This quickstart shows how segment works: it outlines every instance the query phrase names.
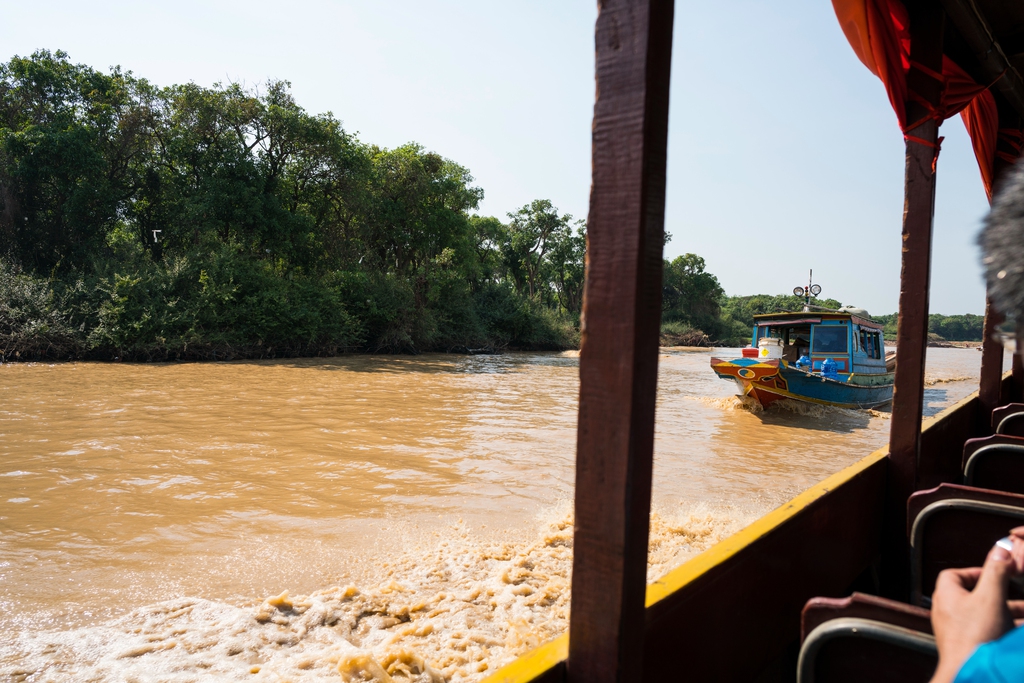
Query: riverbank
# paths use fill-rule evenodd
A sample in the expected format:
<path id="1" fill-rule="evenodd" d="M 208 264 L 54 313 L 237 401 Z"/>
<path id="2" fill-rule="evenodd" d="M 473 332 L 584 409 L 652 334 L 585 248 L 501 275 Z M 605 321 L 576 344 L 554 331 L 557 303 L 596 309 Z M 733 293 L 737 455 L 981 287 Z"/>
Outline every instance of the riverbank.
<path id="1" fill-rule="evenodd" d="M 979 349 L 983 346 L 983 341 L 957 341 L 933 340 L 926 344 L 931 348 L 945 348 L 968 349 Z M 885 349 L 897 349 L 895 342 L 891 340 L 885 340 Z"/>
<path id="2" fill-rule="evenodd" d="M 980 348 L 984 342 L 979 340 L 977 341 L 929 341 L 927 346 L 935 348 Z"/>
<path id="3" fill-rule="evenodd" d="M 139 259 L 102 272 L 51 279 L 27 273 L 0 260 L 0 361 L 100 360 L 105 361 L 241 360 L 335 356 L 345 352 L 402 353 L 572 349 L 579 345 L 578 316 L 525 297 L 507 282 L 453 283 L 455 301 L 442 296 L 418 296 L 413 282 L 367 271 L 335 271 L 319 275 L 279 272 L 266 263 L 225 249 L 162 262 Z"/>

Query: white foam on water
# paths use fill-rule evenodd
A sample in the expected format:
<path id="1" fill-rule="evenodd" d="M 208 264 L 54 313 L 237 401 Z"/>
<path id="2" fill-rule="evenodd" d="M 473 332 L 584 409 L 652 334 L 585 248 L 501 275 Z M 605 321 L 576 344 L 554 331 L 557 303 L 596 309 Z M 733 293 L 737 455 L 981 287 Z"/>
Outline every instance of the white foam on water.
<path id="1" fill-rule="evenodd" d="M 816 404 L 787 399 L 778 400 L 772 403 L 766 408 L 751 397 L 735 395 L 727 397 L 687 396 L 682 398 L 701 403 L 709 407 L 724 410 L 736 410 L 754 413 L 761 413 L 766 411 L 777 412 L 787 412 L 795 415 L 814 418 L 830 417 L 855 417 L 865 412 L 873 417 L 887 419 L 892 416 L 887 412 L 871 409 L 863 410 Z"/>
<path id="2" fill-rule="evenodd" d="M 965 376 L 955 376 L 941 377 L 926 376 L 924 383 L 927 386 L 932 386 L 947 383 L 954 383 L 972 381 L 977 381 L 977 377 Z"/>
<path id="3" fill-rule="evenodd" d="M 431 542 L 379 561 L 377 581 L 363 587 L 337 586 L 294 597 L 285 592 L 250 607 L 186 597 L 150 605 L 100 625 L 69 630 L 23 631 L 0 645 L 0 676 L 16 680 L 79 681 L 184 681 L 217 680 L 278 681 L 373 681 L 377 683 L 428 683 L 476 681 L 529 650 L 563 633 L 568 625 L 573 532 L 569 503 L 565 502 L 545 512 L 536 535 L 529 540 L 476 540 L 462 523 Z M 700 553 L 757 516 L 700 504 L 652 513 L 647 579 L 655 580 L 687 558 Z"/>
<path id="4" fill-rule="evenodd" d="M 739 410 L 754 413 L 762 412 L 764 409 L 759 402 L 752 398 L 745 396 L 734 395 L 725 397 L 695 396 L 683 396 L 684 399 L 698 402 L 709 407 L 722 410 Z"/>

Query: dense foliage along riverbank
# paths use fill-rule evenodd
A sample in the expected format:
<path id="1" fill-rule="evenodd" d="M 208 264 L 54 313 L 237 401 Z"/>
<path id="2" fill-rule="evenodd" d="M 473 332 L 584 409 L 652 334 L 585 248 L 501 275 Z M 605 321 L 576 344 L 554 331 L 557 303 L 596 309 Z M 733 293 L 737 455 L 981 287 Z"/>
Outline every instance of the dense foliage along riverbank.
<path id="1" fill-rule="evenodd" d="M 413 143 L 391 150 L 360 142 L 330 114 L 309 115 L 293 99 L 285 81 L 270 82 L 260 89 L 189 84 L 162 88 L 115 68 L 107 74 L 71 62 L 64 53 L 39 52 L 0 65 L 0 359 L 216 359 L 337 354 L 345 350 L 397 352 L 575 348 L 578 344 L 586 244 L 583 223 L 537 199 L 502 219 L 473 215 L 483 195 L 466 168 Z M 746 344 L 753 315 L 803 304 L 793 296 L 728 297 L 698 255 L 687 254 L 665 263 L 663 343 L 673 345 Z"/>
<path id="2" fill-rule="evenodd" d="M 484 195 L 466 168 L 414 144 L 388 150 L 360 142 L 331 115 L 310 115 L 295 103 L 284 81 L 249 90 L 234 84 L 205 88 L 192 84 L 161 88 L 116 68 L 107 74 L 72 62 L 62 53 L 41 52 L 0 66 L 0 353 L 25 357 L 153 358 L 331 354 L 343 349 L 406 351 L 492 346 L 558 348 L 575 346 L 581 296 L 584 240 L 580 226 L 545 201 L 533 201 L 504 221 L 470 215 Z"/>

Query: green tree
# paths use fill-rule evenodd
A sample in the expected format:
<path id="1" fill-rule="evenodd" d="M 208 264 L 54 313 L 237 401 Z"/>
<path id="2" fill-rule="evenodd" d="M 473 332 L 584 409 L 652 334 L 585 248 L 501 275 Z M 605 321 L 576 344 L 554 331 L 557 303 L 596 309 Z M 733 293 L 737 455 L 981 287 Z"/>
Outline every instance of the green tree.
<path id="1" fill-rule="evenodd" d="M 543 279 L 547 254 L 553 246 L 553 238 L 561 231 L 567 229 L 573 218 L 567 214 L 561 216 L 549 200 L 535 200 L 517 211 L 507 215 L 511 220 L 507 227 L 507 236 L 501 246 L 504 268 L 518 292 L 543 303 L 545 292 L 549 289 Z"/>
<path id="2" fill-rule="evenodd" d="M 984 337 L 984 316 L 969 314 L 948 316 L 941 314 L 934 313 L 929 315 L 929 335 L 938 341 L 942 340 L 951 341 L 982 341 Z M 898 313 L 874 316 L 875 320 L 884 323 L 884 331 L 886 339 L 895 340 L 897 335 Z"/>
<path id="3" fill-rule="evenodd" d="M 6 256 L 32 270 L 66 269 L 87 260 L 103 247 L 107 234 L 114 228 L 130 200 L 149 152 L 155 117 L 151 104 L 154 90 L 147 84 L 118 69 L 104 75 L 86 66 L 72 64 L 63 52 L 38 51 L 28 58 L 15 57 L 0 67 L 0 235 Z"/>
<path id="4" fill-rule="evenodd" d="M 568 224 L 557 227 L 549 238 L 552 244 L 548 255 L 549 271 L 558 302 L 566 311 L 579 315 L 582 309 L 586 251 L 586 236 L 585 223 L 577 220 L 575 232 Z"/>
<path id="5" fill-rule="evenodd" d="M 984 317 L 972 314 L 946 316 L 939 314 L 930 314 L 929 319 L 929 332 L 939 335 L 942 339 L 950 341 L 982 341 L 984 336 Z"/>
<path id="6" fill-rule="evenodd" d="M 671 261 L 665 261 L 663 273 L 663 322 L 684 322 L 711 335 L 717 334 L 720 314 L 720 300 L 724 292 L 716 276 L 705 271 L 705 262 L 703 258 L 694 254 L 689 253 L 678 257 Z"/>
<path id="7" fill-rule="evenodd" d="M 424 151 L 419 145 L 411 144 L 392 150 L 373 149 L 373 169 L 371 206 L 365 221 L 364 241 L 381 269 L 411 276 L 428 267 L 431 261 L 447 249 L 455 250 L 457 259 L 466 258 L 472 246 L 470 222 L 467 211 L 476 208 L 483 196 L 482 190 L 471 185 L 473 178 L 465 168 L 434 153 Z"/>

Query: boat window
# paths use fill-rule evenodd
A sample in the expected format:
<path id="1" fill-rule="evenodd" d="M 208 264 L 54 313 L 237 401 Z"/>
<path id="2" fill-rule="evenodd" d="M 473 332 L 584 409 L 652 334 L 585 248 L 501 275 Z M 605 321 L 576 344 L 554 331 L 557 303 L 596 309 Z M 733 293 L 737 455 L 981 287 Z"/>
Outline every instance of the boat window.
<path id="1" fill-rule="evenodd" d="M 878 332 L 869 332 L 862 329 L 860 333 L 862 347 L 868 357 L 874 359 L 880 359 L 882 356 L 882 341 Z"/>
<path id="2" fill-rule="evenodd" d="M 848 327 L 839 325 L 829 326 L 814 325 L 812 347 L 814 353 L 829 354 L 839 354 L 847 352 L 847 339 Z"/>
<path id="3" fill-rule="evenodd" d="M 804 326 L 802 327 L 791 327 L 785 328 L 782 337 L 784 343 L 782 359 L 792 362 L 796 362 L 801 356 L 809 354 L 810 350 L 810 326 Z"/>

